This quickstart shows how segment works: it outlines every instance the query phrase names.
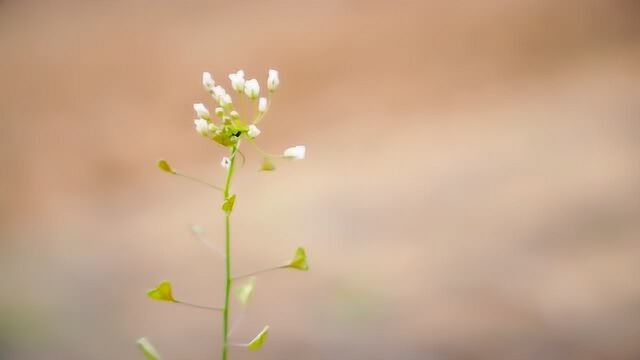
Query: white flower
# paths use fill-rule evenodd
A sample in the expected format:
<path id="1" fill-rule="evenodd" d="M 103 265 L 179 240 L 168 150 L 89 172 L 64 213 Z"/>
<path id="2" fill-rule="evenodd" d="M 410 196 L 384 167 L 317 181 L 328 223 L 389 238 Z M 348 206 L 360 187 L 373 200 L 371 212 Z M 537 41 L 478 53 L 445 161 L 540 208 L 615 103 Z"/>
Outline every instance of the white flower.
<path id="1" fill-rule="evenodd" d="M 202 83 L 206 90 L 210 90 L 214 87 L 215 83 L 215 82 L 212 76 L 209 72 L 203 72 L 202 77 Z"/>
<path id="2" fill-rule="evenodd" d="M 193 105 L 194 112 L 195 111 L 196 112 L 199 118 L 205 118 L 209 116 L 210 114 L 208 110 L 203 103 L 197 103 Z"/>
<path id="3" fill-rule="evenodd" d="M 250 138 L 254 138 L 258 136 L 261 132 L 257 127 L 257 126 L 252 124 L 251 126 L 250 124 L 248 131 L 247 130 L 247 134 Z"/>
<path id="4" fill-rule="evenodd" d="M 226 109 L 231 108 L 232 104 L 232 99 L 230 95 L 228 94 L 223 94 L 225 95 L 221 95 L 219 99 L 219 102 L 222 107 Z"/>
<path id="5" fill-rule="evenodd" d="M 231 80 L 232 88 L 238 92 L 242 92 L 245 86 L 244 71 L 240 70 L 235 73 L 229 74 L 229 79 Z"/>
<path id="6" fill-rule="evenodd" d="M 267 99 L 264 97 L 260 97 L 258 103 L 258 110 L 260 113 L 264 113 L 267 109 Z"/>
<path id="7" fill-rule="evenodd" d="M 213 92 L 213 96 L 216 101 L 219 101 L 219 98 L 224 95 L 226 94 L 226 90 L 222 87 L 218 85 L 219 86 L 215 86 L 212 90 Z"/>
<path id="8" fill-rule="evenodd" d="M 284 158 L 288 158 L 300 160 L 305 158 L 306 149 L 305 146 L 295 146 L 286 149 L 283 154 Z"/>
<path id="9" fill-rule="evenodd" d="M 194 122 L 196 130 L 200 135 L 207 136 L 209 133 L 209 123 L 204 119 L 195 119 Z"/>
<path id="10" fill-rule="evenodd" d="M 246 81 L 244 85 L 245 85 L 244 89 L 245 95 L 251 99 L 255 99 L 258 98 L 260 91 L 260 87 L 258 82 L 255 78 L 250 80 Z"/>
<path id="11" fill-rule="evenodd" d="M 223 168 L 228 169 L 230 166 L 231 162 L 229 158 L 227 157 L 223 157 L 220 164 Z"/>
<path id="12" fill-rule="evenodd" d="M 268 74 L 267 86 L 269 91 L 274 92 L 277 88 L 278 87 L 280 82 L 279 78 L 279 74 L 277 70 L 271 69 L 269 69 Z"/>

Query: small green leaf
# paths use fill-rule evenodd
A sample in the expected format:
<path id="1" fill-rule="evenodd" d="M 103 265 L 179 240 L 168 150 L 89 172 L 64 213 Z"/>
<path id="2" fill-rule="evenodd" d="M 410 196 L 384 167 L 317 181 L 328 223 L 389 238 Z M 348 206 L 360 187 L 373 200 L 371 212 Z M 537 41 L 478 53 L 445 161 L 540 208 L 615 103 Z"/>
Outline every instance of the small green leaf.
<path id="1" fill-rule="evenodd" d="M 260 170 L 261 171 L 273 171 L 275 170 L 275 166 L 269 157 L 265 157 L 263 160 Z"/>
<path id="2" fill-rule="evenodd" d="M 249 301 L 254 291 L 256 280 L 255 282 L 255 277 L 251 277 L 246 283 L 239 287 L 236 291 L 236 295 L 241 304 L 246 305 Z"/>
<path id="3" fill-rule="evenodd" d="M 309 269 L 307 260 L 306 253 L 303 247 L 298 247 L 293 258 L 288 265 L 288 267 L 304 271 L 306 271 Z"/>
<path id="4" fill-rule="evenodd" d="M 260 349 L 266 340 L 268 336 L 269 332 L 269 326 L 265 326 L 263 330 L 247 345 L 248 349 L 254 351 Z"/>
<path id="5" fill-rule="evenodd" d="M 232 212 L 234 205 L 236 197 L 235 193 L 234 195 L 233 195 L 224 201 L 226 202 L 223 203 L 222 210 L 223 210 L 228 213 Z"/>
<path id="6" fill-rule="evenodd" d="M 177 302 L 175 298 L 173 297 L 172 292 L 172 287 L 170 281 L 163 281 L 155 288 L 148 291 L 147 294 L 149 297 L 155 300 L 173 302 Z"/>
<path id="7" fill-rule="evenodd" d="M 157 162 L 157 166 L 163 171 L 173 174 L 175 174 L 175 172 L 171 167 L 167 161 L 163 159 L 162 159 Z"/>
<path id="8" fill-rule="evenodd" d="M 146 359 L 149 360 L 159 360 L 161 359 L 159 354 L 157 351 L 147 338 L 141 338 L 137 340 L 137 344 L 139 348 L 143 353 Z"/>

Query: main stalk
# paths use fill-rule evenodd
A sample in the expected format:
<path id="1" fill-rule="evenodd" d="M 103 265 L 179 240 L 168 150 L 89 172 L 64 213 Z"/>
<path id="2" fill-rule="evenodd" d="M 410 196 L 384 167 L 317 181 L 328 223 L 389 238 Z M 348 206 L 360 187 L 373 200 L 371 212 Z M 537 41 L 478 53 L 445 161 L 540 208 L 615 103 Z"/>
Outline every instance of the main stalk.
<path id="1" fill-rule="evenodd" d="M 222 355 L 222 360 L 227 360 L 228 349 L 229 313 L 230 296 L 232 283 L 231 264 L 231 239 L 230 216 L 232 211 L 230 210 L 225 211 L 225 266 L 226 270 L 225 293 L 225 301 L 223 311 L 223 332 Z M 228 169 L 226 181 L 224 189 L 224 198 L 225 202 L 231 197 L 230 189 L 235 167 L 235 160 L 239 145 L 239 143 L 232 147 L 230 157 L 230 163 Z"/>

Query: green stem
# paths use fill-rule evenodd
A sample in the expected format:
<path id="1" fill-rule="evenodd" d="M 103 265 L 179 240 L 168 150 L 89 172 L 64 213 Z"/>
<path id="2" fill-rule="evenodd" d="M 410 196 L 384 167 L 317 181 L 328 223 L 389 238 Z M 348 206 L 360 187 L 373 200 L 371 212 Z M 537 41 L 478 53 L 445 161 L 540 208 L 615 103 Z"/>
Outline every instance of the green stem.
<path id="1" fill-rule="evenodd" d="M 223 309 L 223 333 L 222 356 L 222 360 L 227 360 L 228 347 L 229 317 L 229 308 L 231 287 L 232 283 L 231 266 L 231 251 L 230 247 L 231 243 L 231 238 L 230 219 L 231 211 L 225 211 L 225 264 L 226 270 L 225 293 L 225 301 Z M 230 158 L 230 164 L 228 170 L 227 177 L 224 189 L 224 201 L 228 200 L 230 197 L 230 188 L 235 166 L 236 155 L 238 151 L 239 143 L 232 147 Z"/>

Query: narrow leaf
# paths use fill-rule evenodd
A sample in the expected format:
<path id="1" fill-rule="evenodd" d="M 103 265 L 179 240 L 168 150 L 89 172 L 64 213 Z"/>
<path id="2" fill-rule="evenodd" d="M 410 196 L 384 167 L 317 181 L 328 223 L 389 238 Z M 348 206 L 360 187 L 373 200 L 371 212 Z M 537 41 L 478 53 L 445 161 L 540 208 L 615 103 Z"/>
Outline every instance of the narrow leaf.
<path id="1" fill-rule="evenodd" d="M 155 288 L 148 291 L 147 294 L 150 298 L 155 300 L 173 302 L 177 302 L 175 298 L 173 297 L 172 292 L 172 284 L 168 281 L 163 281 Z"/>
<path id="2" fill-rule="evenodd" d="M 273 171 L 275 170 L 275 166 L 269 157 L 265 157 L 263 160 L 260 170 L 261 171 Z"/>
<path id="3" fill-rule="evenodd" d="M 143 337 L 137 340 L 137 344 L 139 348 L 143 353 L 146 359 L 149 360 L 159 360 L 161 359 L 159 354 L 152 344 L 150 342 L 148 339 Z"/>
<path id="4" fill-rule="evenodd" d="M 236 295 L 240 303 L 244 305 L 248 304 L 253 293 L 255 288 L 255 277 L 251 277 L 251 278 L 236 290 Z"/>
<path id="5" fill-rule="evenodd" d="M 288 265 L 288 267 L 304 271 L 306 271 L 309 269 L 307 260 L 306 253 L 303 247 L 298 247 L 293 258 Z"/>
<path id="6" fill-rule="evenodd" d="M 163 159 L 162 159 L 157 162 L 157 166 L 163 171 L 173 174 L 175 174 L 175 172 L 171 167 L 167 161 Z"/>
<path id="7" fill-rule="evenodd" d="M 269 326 L 265 326 L 263 330 L 247 345 L 248 349 L 254 351 L 260 349 L 263 345 L 267 338 L 269 333 Z"/>
<path id="8" fill-rule="evenodd" d="M 228 213 L 232 212 L 234 205 L 236 197 L 235 193 L 234 195 L 233 195 L 224 201 L 226 202 L 223 203 L 222 210 L 223 210 Z"/>

